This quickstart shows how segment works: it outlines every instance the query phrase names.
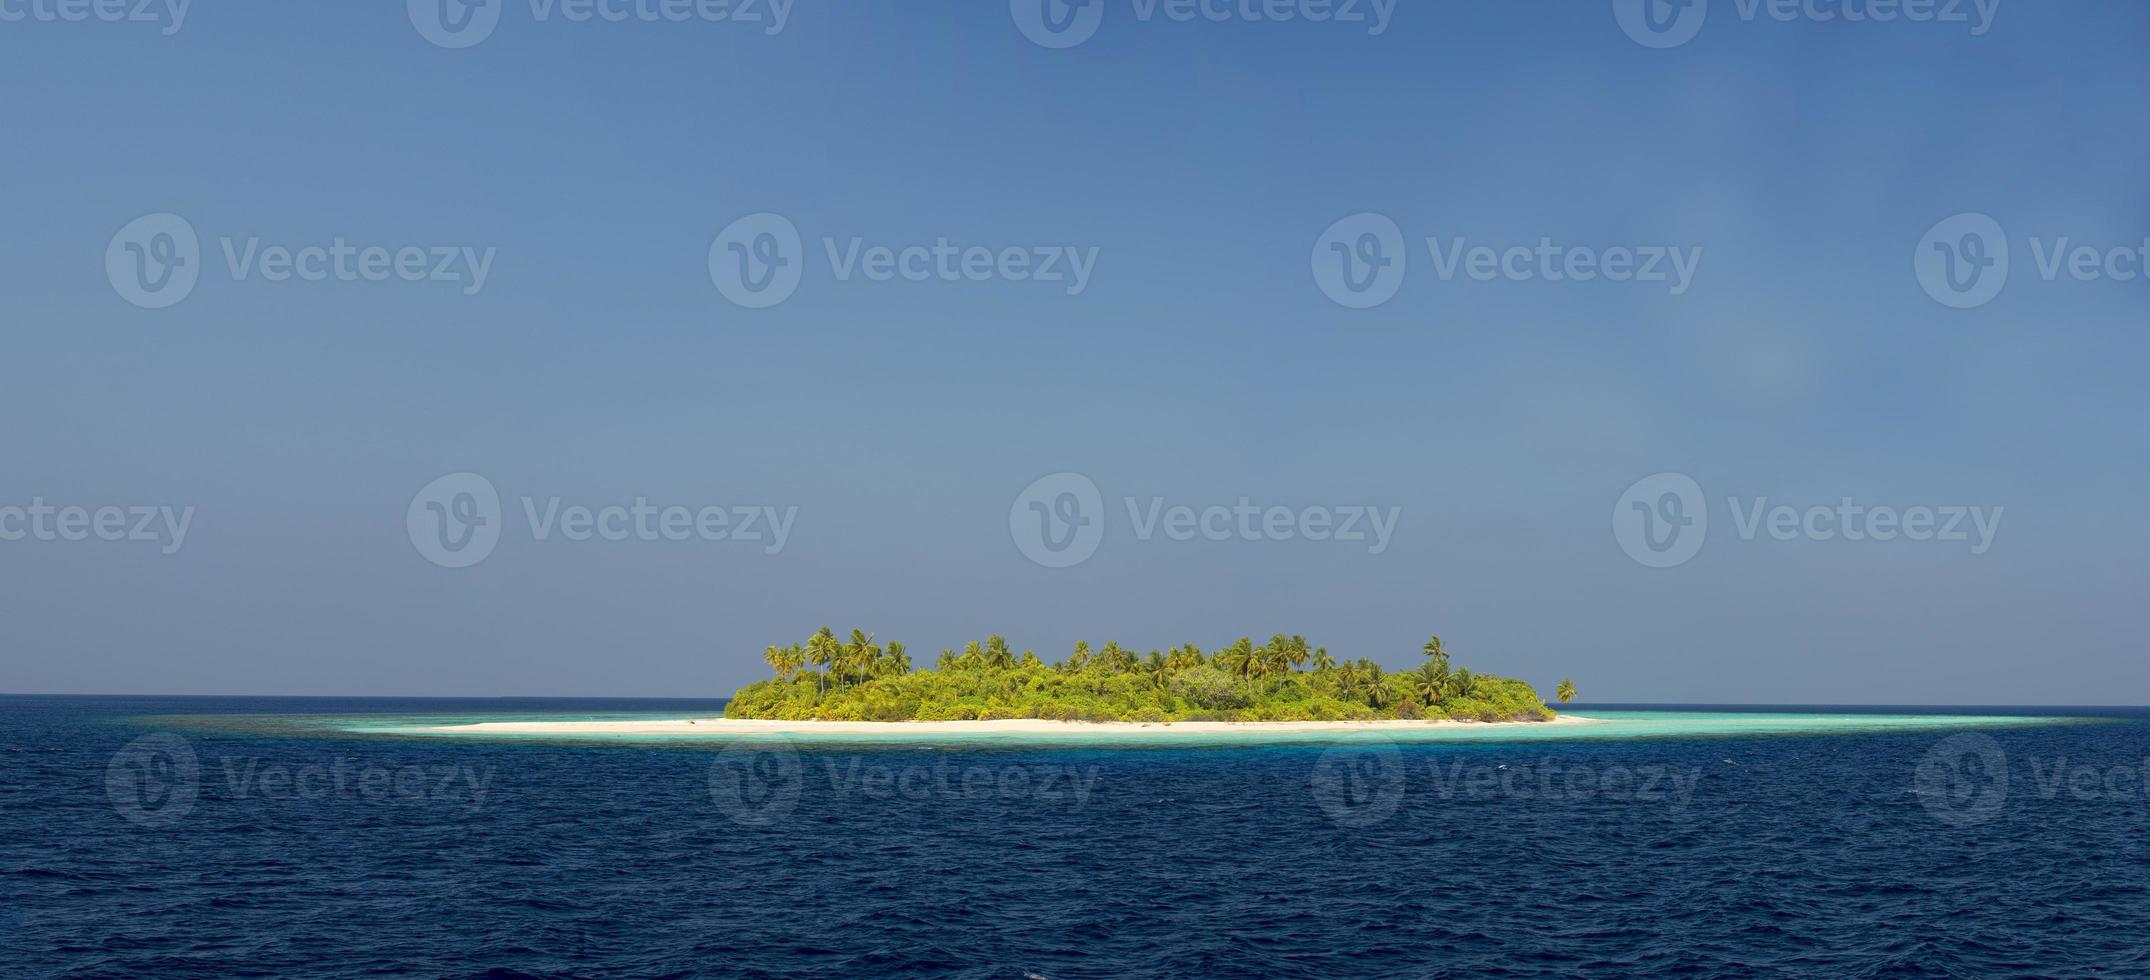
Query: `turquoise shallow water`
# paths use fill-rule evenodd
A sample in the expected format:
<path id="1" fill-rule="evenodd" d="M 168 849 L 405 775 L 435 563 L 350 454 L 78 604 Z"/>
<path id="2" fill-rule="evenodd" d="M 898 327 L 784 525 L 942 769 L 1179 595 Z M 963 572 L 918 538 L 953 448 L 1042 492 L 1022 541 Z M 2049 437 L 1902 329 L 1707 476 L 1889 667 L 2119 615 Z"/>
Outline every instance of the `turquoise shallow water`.
<path id="1" fill-rule="evenodd" d="M 1360 743 L 1494 743 L 1728 736 L 1842 734 L 2014 727 L 2058 723 L 2065 719 L 2031 715 L 1899 713 L 1832 711 L 1715 711 L 1597 708 L 1568 713 L 1591 721 L 1585 723 L 1465 726 L 1418 729 L 1379 728 L 1351 731 L 1280 731 L 1257 728 L 1227 732 L 1175 730 L 1169 725 L 1140 730 L 1073 724 L 1049 733 L 986 732 L 963 734 L 891 726 L 887 732 L 848 734 L 821 732 L 803 724 L 798 731 L 775 734 L 748 734 L 713 730 L 688 734 L 506 734 L 490 731 L 440 731 L 441 727 L 506 722 L 670 720 L 710 715 L 681 712 L 560 713 L 550 712 L 436 715 L 227 719 L 233 721 L 290 725 L 293 734 L 307 733 L 462 740 L 692 745 L 774 740 L 832 746 L 1095 747 L 1108 745 L 1211 746 Z M 218 724 L 218 719 L 196 719 L 197 723 Z"/>

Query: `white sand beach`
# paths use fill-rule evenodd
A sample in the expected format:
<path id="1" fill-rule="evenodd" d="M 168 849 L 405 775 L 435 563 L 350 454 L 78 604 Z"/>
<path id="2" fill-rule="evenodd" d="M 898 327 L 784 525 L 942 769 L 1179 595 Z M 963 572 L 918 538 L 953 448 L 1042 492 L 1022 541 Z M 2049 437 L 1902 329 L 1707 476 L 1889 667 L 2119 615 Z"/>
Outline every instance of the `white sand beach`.
<path id="1" fill-rule="evenodd" d="M 1480 722 L 1445 720 L 1429 721 L 1407 720 L 1271 722 L 1067 722 L 1031 719 L 913 722 L 780 721 L 714 718 L 613 721 L 532 721 L 494 722 L 428 727 L 422 731 L 440 734 L 523 736 L 732 736 L 789 734 L 854 736 L 859 735 L 1023 735 L 1131 733 L 1162 734 L 1292 733 L 1418 731 L 1451 728 L 1481 729 L 1594 723 L 1597 719 L 1561 714 L 1547 722 Z"/>

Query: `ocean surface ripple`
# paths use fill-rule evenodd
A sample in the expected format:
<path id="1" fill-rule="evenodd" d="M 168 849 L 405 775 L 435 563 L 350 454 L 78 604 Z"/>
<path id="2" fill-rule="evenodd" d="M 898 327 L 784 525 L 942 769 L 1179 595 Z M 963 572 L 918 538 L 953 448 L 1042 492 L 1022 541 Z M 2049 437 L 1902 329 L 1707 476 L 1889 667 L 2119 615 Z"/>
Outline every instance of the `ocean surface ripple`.
<path id="1" fill-rule="evenodd" d="M 2120 712 L 2066 723 L 1942 731 L 1433 744 L 1170 748 L 761 748 L 450 741 L 326 734 L 260 716 L 507 712 L 497 703 L 2 697 L 0 709 L 0 975 L 50 977 L 635 977 L 950 976 L 983 978 L 1473 976 L 1880 977 L 2148 975 L 2150 715 Z M 554 702 L 525 713 L 664 712 L 671 705 Z"/>

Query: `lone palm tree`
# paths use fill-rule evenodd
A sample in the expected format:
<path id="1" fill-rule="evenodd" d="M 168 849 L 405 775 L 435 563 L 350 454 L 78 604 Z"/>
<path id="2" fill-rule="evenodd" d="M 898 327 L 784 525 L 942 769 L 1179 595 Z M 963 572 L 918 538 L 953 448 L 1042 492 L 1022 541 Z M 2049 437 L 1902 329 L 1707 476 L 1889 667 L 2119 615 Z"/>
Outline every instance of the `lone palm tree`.
<path id="1" fill-rule="evenodd" d="M 1422 649 L 1422 654 L 1431 662 L 1439 664 L 1443 671 L 1447 670 L 1449 659 L 1439 636 L 1435 635 L 1430 637 Z"/>
<path id="2" fill-rule="evenodd" d="M 1577 693 L 1571 679 L 1563 678 L 1556 687 L 1556 698 L 1562 703 L 1567 703 L 1572 701 Z"/>

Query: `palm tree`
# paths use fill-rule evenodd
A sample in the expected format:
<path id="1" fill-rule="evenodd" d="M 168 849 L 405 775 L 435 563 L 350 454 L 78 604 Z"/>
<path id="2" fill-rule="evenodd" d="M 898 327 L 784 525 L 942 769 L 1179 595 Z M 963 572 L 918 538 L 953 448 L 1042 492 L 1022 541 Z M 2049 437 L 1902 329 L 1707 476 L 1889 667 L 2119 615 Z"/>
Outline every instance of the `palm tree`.
<path id="1" fill-rule="evenodd" d="M 952 671 L 956 668 L 957 660 L 957 654 L 951 649 L 944 649 L 936 660 L 935 669 L 939 671 Z"/>
<path id="2" fill-rule="evenodd" d="M 891 641 L 887 646 L 885 672 L 891 675 L 898 676 L 907 675 L 913 671 L 913 665 L 908 655 L 904 644 L 899 641 Z"/>
<path id="3" fill-rule="evenodd" d="M 1313 654 L 1308 642 L 1303 636 L 1294 634 L 1290 639 L 1287 652 L 1287 660 L 1290 667 L 1295 669 L 1306 664 Z"/>
<path id="4" fill-rule="evenodd" d="M 988 637 L 986 643 L 985 658 L 987 666 L 998 669 L 1004 669 L 1013 665 L 1015 658 L 1004 637 L 996 634 Z"/>
<path id="5" fill-rule="evenodd" d="M 1282 634 L 1274 634 L 1268 642 L 1256 650 L 1255 656 L 1263 674 L 1283 673 L 1289 670 L 1291 654 L 1290 639 Z"/>
<path id="6" fill-rule="evenodd" d="M 817 694 L 826 694 L 826 668 L 830 666 L 840 654 L 839 644 L 830 628 L 825 625 L 809 639 L 806 649 L 806 662 L 825 670 L 817 672 Z"/>
<path id="7" fill-rule="evenodd" d="M 1152 651 L 1143 661 L 1142 665 L 1144 671 L 1158 688 L 1163 688 L 1169 679 L 1171 671 L 1170 662 L 1162 652 Z"/>
<path id="8" fill-rule="evenodd" d="M 786 651 L 772 644 L 767 649 L 763 660 L 767 663 L 780 681 L 785 678 Z"/>
<path id="9" fill-rule="evenodd" d="M 1336 661 L 1327 652 L 1325 647 L 1319 647 L 1314 651 L 1311 658 L 1316 673 L 1325 674 L 1336 668 Z"/>
<path id="10" fill-rule="evenodd" d="M 1448 684 L 1449 679 L 1447 669 L 1430 660 L 1411 675 L 1412 692 L 1428 706 L 1434 706 L 1439 703 Z"/>
<path id="11" fill-rule="evenodd" d="M 1361 671 L 1355 663 L 1347 662 L 1334 670 L 1339 689 L 1346 697 L 1357 697 L 1362 677 Z"/>
<path id="12" fill-rule="evenodd" d="M 1460 668 L 1451 675 L 1449 687 L 1455 697 L 1460 698 L 1471 698 L 1477 693 L 1478 685 L 1477 679 L 1468 668 Z"/>
<path id="13" fill-rule="evenodd" d="M 1193 644 L 1186 644 L 1172 652 L 1167 658 L 1170 669 L 1177 671 L 1184 670 L 1201 664 L 1203 659 L 1199 647 Z"/>
<path id="14" fill-rule="evenodd" d="M 845 673 L 861 682 L 872 679 L 877 666 L 880 649 L 873 644 L 873 636 L 855 627 L 851 632 L 844 659 Z"/>
<path id="15" fill-rule="evenodd" d="M 1563 678 L 1556 687 L 1556 697 L 1562 703 L 1567 703 L 1573 700 L 1576 695 L 1575 687 L 1570 679 Z"/>
<path id="16" fill-rule="evenodd" d="M 1440 637 L 1436 635 L 1430 637 L 1422 649 L 1422 653 L 1429 661 L 1439 664 L 1445 673 L 1448 666 L 1448 656 L 1444 649 Z"/>

